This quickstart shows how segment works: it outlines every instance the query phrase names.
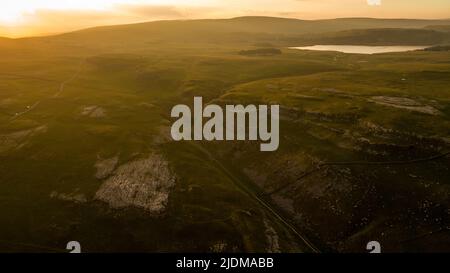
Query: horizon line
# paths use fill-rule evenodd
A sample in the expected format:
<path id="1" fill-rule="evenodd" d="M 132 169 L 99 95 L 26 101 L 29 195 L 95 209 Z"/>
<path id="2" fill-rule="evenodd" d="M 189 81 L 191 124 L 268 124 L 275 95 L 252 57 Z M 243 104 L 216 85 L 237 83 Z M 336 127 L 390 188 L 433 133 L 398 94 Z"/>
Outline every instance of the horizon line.
<path id="1" fill-rule="evenodd" d="M 227 20 L 231 20 L 243 18 L 263 18 L 282 19 L 304 21 L 320 21 L 333 20 L 356 19 L 361 19 L 384 20 L 411 20 L 434 21 L 450 21 L 450 18 L 411 18 L 389 17 L 339 17 L 331 18 L 309 19 L 304 19 L 293 17 L 262 16 L 254 15 L 248 16 L 227 17 L 221 18 L 207 18 L 185 19 L 169 19 L 149 20 L 141 21 L 130 23 L 124 23 L 105 25 L 100 25 L 70 30 L 64 32 L 46 33 L 38 34 L 27 36 L 16 36 L 18 37 L 10 36 L 0 36 L 0 39 L 15 40 L 38 38 L 42 38 L 55 36 L 67 34 L 93 29 L 106 27 L 123 26 L 129 26 L 149 23 L 164 22 L 170 22 L 177 21 L 181 22 L 186 21 Z"/>

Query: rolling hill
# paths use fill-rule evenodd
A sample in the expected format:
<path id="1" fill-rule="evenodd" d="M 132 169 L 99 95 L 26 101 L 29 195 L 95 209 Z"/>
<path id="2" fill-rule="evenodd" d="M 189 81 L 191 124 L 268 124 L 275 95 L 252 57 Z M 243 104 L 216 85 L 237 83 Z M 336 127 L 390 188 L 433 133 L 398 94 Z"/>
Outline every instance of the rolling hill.
<path id="1" fill-rule="evenodd" d="M 68 241 L 79 240 L 85 252 L 329 252 L 366 252 L 367 241 L 379 240 L 385 252 L 428 252 L 449 251 L 450 165 L 450 53 L 446 51 L 419 51 L 368 55 L 293 50 L 281 47 L 310 42 L 349 43 L 439 43 L 443 33 L 424 28 L 431 25 L 446 25 L 449 21 L 429 20 L 385 20 L 361 18 L 310 21 L 261 17 L 244 17 L 224 20 L 166 21 L 94 28 L 54 36 L 9 40 L 0 46 L 0 251 L 64 251 Z M 170 135 L 172 106 L 192 103 L 192 96 L 203 96 L 204 102 L 219 104 L 280 104 L 280 149 L 272 153 L 261 153 L 256 143 L 244 141 L 208 142 L 174 142 Z"/>
<path id="2" fill-rule="evenodd" d="M 446 24 L 448 25 L 437 25 L 427 26 L 426 29 L 429 29 L 439 31 L 446 32 L 450 32 L 450 25 Z"/>
<path id="3" fill-rule="evenodd" d="M 181 20 L 159 21 L 115 26 L 97 27 L 74 32 L 64 35 L 72 35 L 82 33 L 100 33 L 104 34 L 114 32 L 118 35 L 120 32 L 133 31 L 129 34 L 142 33 L 156 33 L 185 31 L 185 34 L 190 34 L 194 31 L 200 32 L 214 30 L 219 33 L 231 33 L 235 32 L 256 33 L 287 34 L 292 35 L 338 31 L 353 29 L 388 28 L 422 28 L 432 25 L 450 25 L 450 20 L 428 20 L 406 19 L 384 19 L 362 18 L 350 18 L 319 20 L 305 20 L 270 17 L 238 17 L 230 19 Z"/>
<path id="4" fill-rule="evenodd" d="M 335 43 L 392 44 L 402 42 L 402 44 L 437 44 L 444 40 L 448 39 L 448 35 L 434 30 L 424 30 L 423 28 L 432 25 L 450 25 L 450 20 L 425 20 L 391 19 L 351 18 L 324 20 L 304 20 L 268 17 L 240 17 L 231 19 L 201 20 L 190 20 L 160 21 L 126 25 L 97 27 L 44 38 L 34 38 L 45 42 L 68 43 L 75 45 L 97 47 L 105 44 L 112 45 L 124 45 L 125 43 L 138 44 L 144 43 L 148 46 L 164 43 L 178 44 L 200 44 L 204 43 L 215 44 L 251 44 L 265 42 L 281 45 L 299 45 L 294 43 L 307 43 L 318 42 Z"/>

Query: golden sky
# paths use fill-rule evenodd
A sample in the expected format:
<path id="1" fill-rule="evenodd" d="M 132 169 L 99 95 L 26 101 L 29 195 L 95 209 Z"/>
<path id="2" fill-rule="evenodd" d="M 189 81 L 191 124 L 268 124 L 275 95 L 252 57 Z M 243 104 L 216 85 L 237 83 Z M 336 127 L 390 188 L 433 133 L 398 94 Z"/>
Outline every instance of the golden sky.
<path id="1" fill-rule="evenodd" d="M 228 18 L 240 16 L 255 15 L 287 17 L 305 19 L 314 19 L 344 17 L 412 18 L 450 18 L 450 0 L 2 0 L 0 7 L 0 36 L 16 37 L 57 33 L 95 26 L 130 23 L 166 19 Z"/>

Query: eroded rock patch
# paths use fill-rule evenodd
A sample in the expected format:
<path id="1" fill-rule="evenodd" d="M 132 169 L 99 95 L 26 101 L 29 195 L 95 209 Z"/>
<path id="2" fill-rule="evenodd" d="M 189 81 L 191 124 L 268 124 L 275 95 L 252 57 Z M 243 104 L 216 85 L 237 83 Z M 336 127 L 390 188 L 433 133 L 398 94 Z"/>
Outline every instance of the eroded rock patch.
<path id="1" fill-rule="evenodd" d="M 163 212 L 168 202 L 170 189 L 174 186 L 176 178 L 169 168 L 168 162 L 164 160 L 161 155 L 152 154 L 147 157 L 130 162 L 120 166 L 117 169 L 101 186 L 95 195 L 95 199 L 105 202 L 112 208 L 119 209 L 117 208 L 133 207 L 140 208 L 155 214 L 159 214 Z"/>
<path id="2" fill-rule="evenodd" d="M 7 134 L 4 134 L 0 135 L 0 152 L 4 152 L 13 149 L 19 149 L 26 145 L 29 142 L 30 138 L 38 134 L 44 133 L 48 130 L 47 126 L 43 125 L 32 129 L 24 130 L 11 133 Z"/>
<path id="3" fill-rule="evenodd" d="M 432 115 L 440 115 L 441 113 L 440 111 L 432 106 L 423 104 L 414 100 L 409 98 L 399 97 L 376 96 L 371 98 L 369 101 L 382 105 L 402 109 Z"/>
<path id="4" fill-rule="evenodd" d="M 96 162 L 95 167 L 97 171 L 96 172 L 95 177 L 98 179 L 104 179 L 108 177 L 112 174 L 115 169 L 117 165 L 119 160 L 118 156 L 116 156 L 111 158 L 105 159 L 100 159 Z"/>
<path id="5" fill-rule="evenodd" d="M 105 109 L 102 108 L 94 105 L 95 106 L 90 106 L 84 107 L 81 113 L 82 116 L 87 116 L 93 118 L 101 118 L 106 116 L 106 112 Z"/>

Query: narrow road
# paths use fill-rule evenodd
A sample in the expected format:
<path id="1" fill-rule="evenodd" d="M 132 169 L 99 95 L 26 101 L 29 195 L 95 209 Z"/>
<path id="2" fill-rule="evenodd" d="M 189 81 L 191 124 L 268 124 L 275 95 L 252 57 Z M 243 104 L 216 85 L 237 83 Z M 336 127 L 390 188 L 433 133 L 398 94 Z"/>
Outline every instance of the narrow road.
<path id="1" fill-rule="evenodd" d="M 320 253 L 320 250 L 316 247 L 304 236 L 298 232 L 296 228 L 286 220 L 275 210 L 271 204 L 267 202 L 256 194 L 241 182 L 239 178 L 235 177 L 222 163 L 212 156 L 210 152 L 199 144 L 195 142 L 189 142 L 204 153 L 213 162 L 232 180 L 235 185 L 255 200 L 261 205 L 265 208 L 276 218 L 288 229 L 296 235 L 311 252 L 316 253 Z"/>
<path id="2" fill-rule="evenodd" d="M 222 163 L 212 156 L 210 152 L 199 144 L 195 142 L 188 142 L 197 148 L 207 155 L 210 160 L 216 163 L 219 168 L 230 178 L 237 187 L 241 189 L 270 212 L 273 216 L 279 220 L 285 227 L 296 235 L 311 252 L 316 253 L 322 252 L 311 242 L 303 235 L 290 223 L 281 215 L 274 209 L 272 205 L 259 196 L 242 183 L 239 178 L 235 177 Z M 213 100 L 205 104 L 208 105 L 213 102 Z"/>

